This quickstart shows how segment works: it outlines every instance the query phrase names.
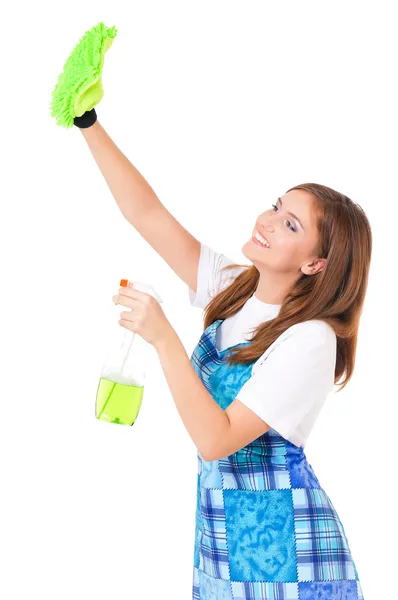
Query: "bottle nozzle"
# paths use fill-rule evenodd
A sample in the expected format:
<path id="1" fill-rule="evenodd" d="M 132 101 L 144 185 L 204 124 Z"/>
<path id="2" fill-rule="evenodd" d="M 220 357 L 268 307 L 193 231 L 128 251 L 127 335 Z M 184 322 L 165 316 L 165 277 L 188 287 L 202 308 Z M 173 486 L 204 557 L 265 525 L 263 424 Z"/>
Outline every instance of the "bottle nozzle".
<path id="1" fill-rule="evenodd" d="M 133 287 L 140 291 L 142 291 L 151 295 L 160 303 L 164 302 L 163 301 L 153 288 L 151 285 L 142 282 L 134 281 L 130 281 L 126 279 L 121 279 L 120 282 L 120 286 L 123 287 L 128 287 L 128 284 L 131 283 L 133 284 Z"/>

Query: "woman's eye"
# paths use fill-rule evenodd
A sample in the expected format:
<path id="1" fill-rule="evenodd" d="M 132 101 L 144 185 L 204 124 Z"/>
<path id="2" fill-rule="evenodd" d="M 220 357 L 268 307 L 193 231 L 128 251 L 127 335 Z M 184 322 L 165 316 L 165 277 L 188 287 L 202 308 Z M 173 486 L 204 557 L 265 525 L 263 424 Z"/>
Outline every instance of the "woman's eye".
<path id="1" fill-rule="evenodd" d="M 288 227 L 293 231 L 297 231 L 293 226 L 292 228 L 291 222 L 289 220 L 285 220 L 289 223 Z M 272 204 L 273 209 L 277 209 L 277 206 L 274 204 Z"/>

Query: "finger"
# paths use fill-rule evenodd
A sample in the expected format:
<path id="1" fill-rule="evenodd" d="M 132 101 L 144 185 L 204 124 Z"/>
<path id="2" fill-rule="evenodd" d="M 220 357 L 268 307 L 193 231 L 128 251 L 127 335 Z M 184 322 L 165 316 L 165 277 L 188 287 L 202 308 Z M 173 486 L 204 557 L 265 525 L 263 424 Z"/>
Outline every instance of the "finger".
<path id="1" fill-rule="evenodd" d="M 132 322 L 134 320 L 135 316 L 132 311 L 122 311 L 120 314 L 120 319 L 126 321 Z"/>
<path id="2" fill-rule="evenodd" d="M 119 325 L 125 328 L 130 330 L 130 331 L 134 332 L 134 326 L 132 322 L 127 320 L 120 319 L 118 322 Z"/>
<path id="3" fill-rule="evenodd" d="M 126 307 L 131 308 L 137 307 L 140 303 L 140 301 L 136 299 L 131 298 L 124 295 L 116 295 L 112 297 L 112 299 L 115 304 L 119 304 Z"/>
<path id="4" fill-rule="evenodd" d="M 143 300 L 146 298 L 152 298 L 152 296 L 151 295 L 141 291 L 129 286 L 130 287 L 120 287 L 119 290 L 119 294 L 121 295 L 125 295 L 129 297 Z"/>

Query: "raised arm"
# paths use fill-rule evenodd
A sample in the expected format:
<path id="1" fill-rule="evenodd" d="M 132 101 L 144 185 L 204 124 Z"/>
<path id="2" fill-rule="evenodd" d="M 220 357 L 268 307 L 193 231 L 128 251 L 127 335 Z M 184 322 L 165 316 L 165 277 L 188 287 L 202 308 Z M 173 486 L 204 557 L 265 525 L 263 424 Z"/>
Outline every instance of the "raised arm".
<path id="1" fill-rule="evenodd" d="M 97 120 L 92 126 L 80 129 L 105 180 L 123 215 L 149 244 L 166 262 L 181 279 L 195 292 L 197 287 L 197 277 L 200 252 L 200 242 L 179 223 L 161 202 L 149 184 L 141 174 L 121 151 Z"/>

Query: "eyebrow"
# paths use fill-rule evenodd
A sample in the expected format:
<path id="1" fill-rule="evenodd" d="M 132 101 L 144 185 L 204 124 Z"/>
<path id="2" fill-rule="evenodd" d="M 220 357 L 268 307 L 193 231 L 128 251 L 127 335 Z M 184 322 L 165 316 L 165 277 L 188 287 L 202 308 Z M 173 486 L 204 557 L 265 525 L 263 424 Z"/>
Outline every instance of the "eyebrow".
<path id="1" fill-rule="evenodd" d="M 296 215 L 291 212 L 288 212 L 288 214 L 289 214 L 299 223 L 303 230 L 305 230 L 304 227 L 299 219 Z M 280 197 L 278 197 L 278 201 L 280 202 L 281 206 L 283 206 L 283 203 Z"/>

